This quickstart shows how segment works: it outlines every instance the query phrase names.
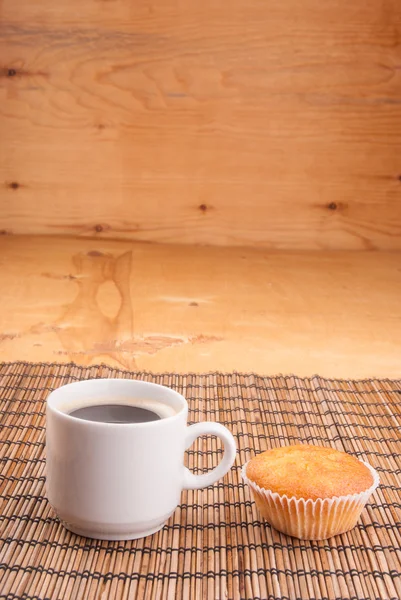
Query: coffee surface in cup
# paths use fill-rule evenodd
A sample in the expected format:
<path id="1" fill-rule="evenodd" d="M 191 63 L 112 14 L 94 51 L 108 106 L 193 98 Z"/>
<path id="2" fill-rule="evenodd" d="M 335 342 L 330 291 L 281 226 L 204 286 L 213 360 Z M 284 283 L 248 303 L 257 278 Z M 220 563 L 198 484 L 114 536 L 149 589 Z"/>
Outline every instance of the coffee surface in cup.
<path id="1" fill-rule="evenodd" d="M 68 414 L 73 417 L 88 421 L 108 423 L 126 424 L 135 423 L 145 423 L 159 420 L 163 417 L 156 412 L 145 407 L 126 404 L 119 404 L 113 403 L 109 404 L 101 403 L 79 408 L 71 411 Z"/>

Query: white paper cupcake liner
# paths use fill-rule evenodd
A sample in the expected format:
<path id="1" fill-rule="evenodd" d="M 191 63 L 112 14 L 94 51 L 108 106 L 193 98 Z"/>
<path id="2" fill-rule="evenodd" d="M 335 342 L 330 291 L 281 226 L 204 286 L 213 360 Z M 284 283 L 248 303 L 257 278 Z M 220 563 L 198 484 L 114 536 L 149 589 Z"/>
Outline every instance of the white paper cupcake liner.
<path id="1" fill-rule="evenodd" d="M 246 477 L 247 462 L 242 469 L 242 478 L 250 488 L 261 515 L 277 530 L 294 537 L 305 540 L 323 540 L 350 530 L 355 526 L 367 501 L 380 482 L 378 473 L 367 463 L 362 461 L 371 473 L 373 478 L 373 483 L 367 490 L 357 494 L 315 500 L 291 497 L 291 498 L 260 487 Z"/>

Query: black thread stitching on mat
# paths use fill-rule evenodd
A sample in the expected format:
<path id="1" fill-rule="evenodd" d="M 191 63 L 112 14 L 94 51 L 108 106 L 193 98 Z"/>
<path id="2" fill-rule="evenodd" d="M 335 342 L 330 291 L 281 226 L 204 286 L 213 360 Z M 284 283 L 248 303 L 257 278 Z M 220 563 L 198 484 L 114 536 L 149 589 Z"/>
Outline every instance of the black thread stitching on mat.
<path id="1" fill-rule="evenodd" d="M 358 551 L 367 552 L 378 552 L 386 550 L 392 553 L 401 553 L 401 548 L 397 546 L 389 545 L 384 546 L 377 544 L 370 547 L 363 545 L 357 545 L 353 544 L 347 545 L 339 544 L 332 546 L 322 541 L 319 546 L 316 542 L 309 542 L 310 546 L 305 545 L 301 542 L 297 545 L 291 543 L 283 544 L 277 542 L 273 543 L 260 543 L 230 544 L 207 546 L 191 546 L 175 548 L 167 547 L 153 547 L 147 546 L 134 548 L 123 546 L 103 546 L 101 542 L 94 542 L 94 545 L 76 543 L 72 544 L 68 542 L 61 543 L 56 541 L 24 540 L 18 538 L 8 537 L 6 538 L 0 538 L 0 542 L 6 544 L 14 544 L 20 547 L 27 545 L 30 547 L 41 546 L 63 550 L 85 551 L 88 552 L 103 552 L 107 554 L 134 554 L 138 553 L 145 554 L 165 554 L 170 555 L 176 553 L 181 554 L 192 553 L 205 553 L 226 551 L 263 550 L 296 551 L 307 552 L 324 550 L 328 552 L 354 552 Z"/>
<path id="2" fill-rule="evenodd" d="M 222 508 L 239 508 L 242 506 L 248 508 L 252 507 L 253 503 L 248 500 L 242 501 L 230 502 L 232 501 L 208 503 L 206 502 L 201 504 L 195 503 L 186 504 L 182 503 L 178 506 L 183 510 L 189 510 L 193 509 L 198 510 L 205 510 L 211 508 L 217 509 Z M 15 501 L 26 500 L 31 500 L 33 499 L 38 502 L 47 501 L 47 497 L 39 494 L 37 495 L 27 493 L 29 494 L 0 494 L 0 498 L 4 500 L 11 500 Z M 45 476 L 40 478 L 27 478 L 24 480 L 41 481 L 45 481 Z M 11 481 L 18 481 L 20 480 L 11 476 L 4 479 L 8 479 Z"/>
<path id="3" fill-rule="evenodd" d="M 14 390 L 14 392 L 19 392 L 21 391 L 25 393 L 29 391 L 36 393 L 46 392 L 49 394 L 57 388 L 50 386 L 46 386 L 36 387 L 20 385 L 15 386 L 9 385 L 0 385 L 0 390 Z M 34 400 L 25 398 L 19 398 L 13 396 L 9 398 L 4 398 L 4 401 L 12 401 L 19 402 L 24 404 L 28 402 L 43 402 L 43 400 L 39 398 Z"/>
<path id="4" fill-rule="evenodd" d="M 239 508 L 243 507 L 248 508 L 252 508 L 254 502 L 247 500 L 243 501 L 238 501 L 232 502 L 232 501 L 208 503 L 206 502 L 201 504 L 197 503 L 193 503 L 187 504 L 183 503 L 179 505 L 179 509 L 187 511 L 196 510 L 207 510 L 211 508 L 216 509 Z M 4 495 L 0 494 L 0 498 L 6 501 L 13 501 L 18 502 L 22 500 L 27 501 L 34 500 L 38 502 L 48 502 L 47 497 L 42 495 L 22 494 L 6 494 Z M 401 503 L 384 503 L 380 504 L 376 503 L 371 503 L 367 505 L 367 508 L 372 509 L 389 509 L 394 508 L 401 509 Z M 40 480 L 44 481 L 45 477 L 41 477 Z"/>
<path id="5" fill-rule="evenodd" d="M 245 483 L 238 482 L 237 484 L 233 484 L 228 482 L 216 482 L 214 485 L 215 488 L 222 489 L 232 489 L 230 490 L 242 489 L 245 487 Z M 17 482 L 26 481 L 32 483 L 35 481 L 45 481 L 45 476 L 36 477 L 32 476 L 30 477 L 22 476 L 18 477 L 12 476 L 1 476 L 12 481 L 19 481 Z M 401 487 L 393 486 L 395 485 L 381 483 L 379 490 L 388 489 L 394 491 L 399 492 L 401 491 Z"/>
<path id="6" fill-rule="evenodd" d="M 45 482 L 45 476 L 26 476 L 0 475 L 0 481 L 19 482 L 26 482 L 30 483 L 39 482 Z M 8 496 L 11 498 L 15 498 L 18 496 L 11 494 Z M 6 496 L 0 495 L 0 497 L 5 498 L 6 498 Z"/>
<path id="7" fill-rule="evenodd" d="M 311 435 L 303 437 L 291 435 L 276 435 L 270 432 L 269 431 L 268 437 L 275 440 L 284 441 L 290 440 L 299 442 L 300 441 L 308 442 L 319 441 L 330 443 L 337 441 L 346 441 L 351 442 L 355 440 L 382 443 L 399 443 L 399 439 L 383 438 L 370 438 L 367 436 L 359 436 L 355 435 L 351 437 L 346 435 L 334 435 L 332 438 L 314 435 Z M 250 437 L 253 439 L 266 440 L 267 434 L 256 434 L 252 432 L 247 433 L 237 432 L 233 436 L 239 437 Z"/>
<path id="8" fill-rule="evenodd" d="M 47 518 L 39 517 L 33 517 L 27 513 L 22 515 L 0 515 L 0 522 L 3 521 L 9 522 L 22 521 L 38 524 L 39 523 L 45 524 L 60 523 L 59 519 L 55 517 L 45 517 Z"/>
<path id="9" fill-rule="evenodd" d="M 38 502 L 46 501 L 47 503 L 47 499 L 46 497 L 42 495 L 22 494 L 6 494 L 4 495 L 0 495 L 0 498 L 7 501 L 12 500 L 18 502 L 21 500 L 27 500 L 29 501 L 33 499 Z M 43 478 L 43 482 L 45 480 L 44 476 Z"/>
<path id="10" fill-rule="evenodd" d="M 50 567 L 36 566 L 29 565 L 24 567 L 21 565 L 14 565 L 11 567 L 5 563 L 0 563 L 0 570 L 11 572 L 17 572 L 21 570 L 25 573 L 43 573 L 60 577 L 64 577 L 92 579 L 108 581 L 112 581 L 116 579 L 120 581 L 145 579 L 149 581 L 170 579 L 191 578 L 216 577 L 216 571 L 208 571 L 204 573 L 196 571 L 179 573 L 171 571 L 168 573 L 132 573 L 134 574 L 108 572 L 103 574 L 96 570 L 90 571 L 86 569 L 81 572 L 74 570 L 69 571 L 63 570 L 59 571 Z M 220 569 L 219 576 L 231 576 L 236 577 L 256 574 L 265 577 L 267 573 L 278 576 L 279 575 L 304 577 L 308 576 L 317 578 L 323 576 L 329 577 L 332 576 L 342 577 L 364 575 L 364 576 L 371 575 L 376 579 L 384 579 L 389 576 L 392 579 L 397 579 L 401 577 L 401 573 L 394 570 L 387 572 L 381 572 L 377 570 L 368 571 L 366 568 L 359 571 L 355 569 L 346 570 L 338 569 L 333 570 L 327 569 L 320 570 L 316 569 L 307 570 L 303 569 L 291 570 L 293 569 L 279 569 L 272 567 L 268 569 L 261 568 L 255 569 L 234 570 Z"/>
<path id="11" fill-rule="evenodd" d="M 35 362 L 24 360 L 16 360 L 12 361 L 4 361 L 0 364 L 0 368 L 5 368 L 23 366 L 33 368 L 44 367 L 50 370 L 51 368 L 64 369 L 68 367 L 86 371 L 101 370 L 115 371 L 127 375 L 146 375 L 154 377 L 161 376 L 183 377 L 187 378 L 194 377 L 199 377 L 198 373 L 192 372 L 181 374 L 170 372 L 157 373 L 150 371 L 130 371 L 102 363 L 89 366 L 79 365 L 72 361 L 60 364 L 60 362 L 45 362 L 43 361 Z M 396 382 L 401 380 L 393 380 L 386 378 L 379 380 L 375 378 L 367 378 L 358 380 L 348 380 L 339 378 L 335 379 L 327 377 L 323 378 L 317 374 L 307 378 L 298 377 L 293 374 L 278 374 L 265 378 L 274 380 L 281 379 L 287 380 L 296 378 L 300 380 L 318 380 L 322 379 L 329 381 L 348 383 L 351 381 L 356 381 L 357 383 L 376 382 L 382 381 L 387 383 Z M 248 377 L 263 378 L 265 377 L 253 372 L 246 373 L 235 370 L 228 375 L 232 377 Z M 217 376 L 224 377 L 228 374 L 221 371 L 215 371 L 205 374 L 209 376 Z"/>
<path id="12" fill-rule="evenodd" d="M 378 503 L 369 503 L 366 507 L 366 508 L 371 509 L 387 509 L 396 508 L 401 509 L 401 503 L 393 502 L 395 503 L 387 503 L 385 502 L 380 504 Z"/>
<path id="13" fill-rule="evenodd" d="M 351 437 L 346 435 L 336 435 L 331 438 L 322 436 L 312 435 L 302 437 L 291 435 L 276 435 L 269 432 L 269 438 L 280 441 L 288 441 L 288 440 L 300 442 L 301 441 L 307 442 L 320 441 L 328 443 L 332 443 L 336 441 L 347 441 L 351 442 L 355 440 L 362 441 L 366 441 L 380 443 L 399 443 L 399 439 L 385 438 L 371 438 L 367 436 L 359 436 L 355 435 Z M 0 444 L 9 445 L 15 444 L 13 445 L 40 446 L 44 446 L 44 442 L 39 442 L 0 440 Z M 252 432 L 247 433 L 237 432 L 233 433 L 234 437 L 240 438 L 244 437 L 246 438 L 250 437 L 254 439 L 262 440 L 266 440 L 266 434 L 256 434 Z M 233 424 L 230 422 L 220 421 L 220 423 Z M 33 426 L 29 426 L 24 429 L 29 429 Z M 15 427 L 9 426 L 12 430 Z M 42 426 L 40 429 L 45 430 Z"/>
<path id="14" fill-rule="evenodd" d="M 351 401 L 341 398 L 341 394 L 347 395 L 352 394 L 356 396 L 360 396 L 384 393 L 392 393 L 393 391 L 383 389 L 381 390 L 367 390 L 361 391 L 324 388 L 313 388 L 311 389 L 295 387 L 290 388 L 282 387 L 269 387 L 249 385 L 244 384 L 240 386 L 247 389 L 253 388 L 256 392 L 264 392 L 268 391 L 303 392 L 307 393 L 309 396 L 303 399 L 293 398 L 286 396 L 284 400 L 292 405 L 298 405 L 302 408 L 309 404 L 314 405 L 323 401 L 329 404 L 334 404 L 340 412 L 342 406 L 345 404 L 355 407 L 362 408 L 383 407 L 388 404 L 385 400 L 372 402 L 360 402 L 358 397 Z M 249 398 L 241 394 L 232 394 L 224 395 L 223 386 L 229 389 L 229 385 L 224 386 L 217 383 L 212 385 L 192 386 L 185 385 L 179 386 L 168 385 L 174 389 L 183 388 L 185 391 L 185 396 L 190 400 L 196 398 L 190 393 L 193 391 L 209 390 L 212 394 L 218 389 L 223 392 L 221 396 L 221 400 L 235 403 L 236 401 L 261 402 L 264 404 L 268 404 L 272 402 L 279 403 L 281 399 L 278 395 L 273 399 L 260 395 L 254 398 Z M 51 393 L 57 386 L 37 388 L 29 386 L 0 386 L 0 388 L 12 390 L 16 393 L 19 391 L 25 392 L 30 391 L 35 394 L 41 392 Z M 33 403 L 42 402 L 45 400 L 40 398 L 34 399 L 13 397 L 2 399 L 6 402 L 15 401 L 23 404 L 28 403 Z M 340 398 L 336 399 L 325 397 L 317 399 L 314 395 L 319 391 L 336 394 Z M 218 400 L 212 397 L 210 398 L 200 398 L 200 400 L 210 402 L 212 406 L 214 405 L 218 406 Z M 233 407 L 225 407 L 220 410 L 235 411 L 241 408 L 233 405 Z M 390 406 L 396 407 L 401 406 L 401 401 L 397 401 L 391 400 Z M 83 379 L 78 378 L 74 378 L 74 381 L 83 381 Z M 377 416 L 387 416 L 382 413 Z M 310 411 L 311 416 L 316 412 Z M 200 411 L 203 409 L 195 409 L 194 410 Z"/>
<path id="15" fill-rule="evenodd" d="M 47 459 L 43 458 L 36 458 L 28 459 L 30 458 L 9 457 L 4 457 L 0 459 L 0 463 L 4 464 L 9 462 L 19 464 L 32 464 L 45 463 Z"/>
<path id="16" fill-rule="evenodd" d="M 221 521 L 216 525 L 215 523 L 193 524 L 182 524 L 176 523 L 164 525 L 163 530 L 170 530 L 201 531 L 205 529 L 211 530 L 221 528 L 237 528 L 262 527 L 271 527 L 264 521 L 250 519 L 249 521 Z M 57 522 L 58 524 L 60 519 L 53 517 L 33 517 L 27 513 L 23 515 L 0 515 L 0 521 L 28 521 L 32 523 L 44 523 L 48 524 Z M 384 529 L 390 531 L 395 529 L 397 531 L 401 526 L 401 521 L 391 524 L 374 521 L 366 525 L 359 523 L 354 527 L 364 532 L 368 529 Z"/>
<path id="17" fill-rule="evenodd" d="M 0 481 L 27 481 L 40 480 L 42 477 L 29 477 L 22 475 L 23 476 L 4 475 L 0 475 Z M 381 473 L 388 473 L 394 475 L 401 475 L 401 469 L 395 469 L 376 466 L 376 470 Z M 224 452 L 221 450 L 213 451 L 209 453 L 193 450 L 190 455 L 198 456 L 196 455 L 202 456 L 206 455 L 213 456 L 218 456 Z M 210 470 L 210 467 L 198 467 L 195 466 L 191 467 L 193 471 L 206 471 Z"/>
<path id="18" fill-rule="evenodd" d="M 9 446 L 13 445 L 20 446 L 26 446 L 31 447 L 29 446 L 36 447 L 44 447 L 46 443 L 42 442 L 39 442 L 21 441 L 20 440 L 16 441 L 4 440 L 0 440 L 0 444 L 3 444 Z"/>
<path id="19" fill-rule="evenodd" d="M 236 424 L 247 425 L 261 425 L 265 428 L 276 428 L 280 427 L 285 429 L 294 428 L 301 431 L 305 429 L 317 428 L 326 429 L 335 425 L 333 424 L 325 424 L 322 422 L 321 424 L 305 423 L 289 423 L 278 421 L 263 421 L 263 423 L 251 423 L 246 419 L 235 419 L 235 421 L 219 418 L 219 423 L 226 425 L 232 425 Z M 384 426 L 376 425 L 374 426 L 362 424 L 353 424 L 335 423 L 336 428 L 340 429 L 361 429 L 371 431 L 386 431 L 399 432 L 401 427 L 391 426 Z M 14 430 L 30 430 L 43 431 L 45 426 L 29 424 L 5 424 L 1 426 L 4 428 Z M 362 438 L 354 435 L 354 439 L 364 439 Z M 376 438 L 366 438 L 374 441 L 378 441 Z M 387 441 L 400 441 L 388 439 Z M 276 414 L 280 414 L 278 411 Z"/>
<path id="20" fill-rule="evenodd" d="M 0 414 L 9 416 L 10 415 L 18 417 L 32 417 L 36 416 L 45 417 L 46 411 L 31 411 L 31 412 L 11 410 L 0 410 Z M 17 402 L 13 402 L 14 405 Z M 37 403 L 40 401 L 35 401 Z"/>
<path id="21" fill-rule="evenodd" d="M 333 400 L 325 397 L 320 399 L 312 398 L 301 400 L 297 400 L 286 397 L 285 401 L 293 405 L 299 405 L 302 410 L 302 414 L 308 416 L 346 415 L 364 417 L 370 416 L 384 418 L 392 418 L 388 414 L 374 413 L 370 413 L 370 411 L 353 412 L 342 411 L 344 404 L 349 404 L 354 407 L 371 409 L 373 407 L 396 407 L 401 406 L 401 401 L 397 402 L 392 401 L 390 405 L 386 401 L 365 403 L 357 401 L 348 401 L 344 399 Z M 294 411 L 282 411 L 270 410 L 265 405 L 271 403 L 271 399 L 260 397 L 250 399 L 246 397 L 233 395 L 227 396 L 223 396 L 219 399 L 228 402 L 260 402 L 260 408 L 251 409 L 246 407 L 235 406 L 231 407 L 221 407 L 218 401 L 213 398 L 205 398 L 200 400 L 207 402 L 209 406 L 218 408 L 220 412 L 234 413 L 235 416 L 239 410 L 241 411 L 259 414 L 262 412 L 269 414 L 281 414 L 294 415 Z M 40 398 L 21 398 L 12 397 L 3 399 L 3 403 L 36 404 L 44 403 L 46 399 Z M 316 407 L 319 401 L 335 405 L 335 409 L 326 411 L 322 413 L 315 411 L 305 411 L 305 403 Z M 190 411 L 196 414 L 203 414 L 209 412 L 215 414 L 213 410 L 195 407 L 190 407 Z M 184 388 L 184 393 L 189 403 L 198 398 L 192 397 Z M 35 393 L 40 390 L 27 387 L 25 391 L 31 391 Z M 211 391 L 216 392 L 219 386 L 211 386 Z M 277 397 L 274 402 L 279 403 L 281 399 Z M 50 387 L 47 391 L 50 393 L 54 389 Z M 82 381 L 80 378 L 76 381 Z M 310 390 L 311 393 L 316 390 Z"/>
<path id="22" fill-rule="evenodd" d="M 395 469 L 387 468 L 379 466 L 376 466 L 376 471 L 386 473 L 391 473 L 394 475 L 400 475 L 401 473 L 401 469 Z"/>
<path id="23" fill-rule="evenodd" d="M 234 385 L 239 388 L 252 389 L 264 391 L 300 391 L 312 394 L 320 391 L 341 394 L 365 395 L 383 393 L 401 393 L 399 389 L 389 389 L 382 387 L 383 383 L 390 385 L 401 384 L 401 380 L 377 379 L 349 380 L 321 378 L 336 385 L 341 382 L 349 385 L 349 389 L 333 388 L 312 384 L 308 387 L 291 383 L 286 386 L 278 385 L 277 379 L 293 380 L 294 376 L 265 377 L 252 373 L 240 373 L 234 372 L 227 374 L 216 372 L 202 374 L 188 373 L 190 374 L 138 372 L 125 371 L 117 368 L 101 365 L 90 367 L 84 367 L 74 364 L 44 363 L 28 364 L 24 366 L 39 366 L 61 368 L 73 367 L 81 371 L 94 372 L 88 377 L 79 377 L 71 373 L 51 373 L 31 374 L 12 372 L 7 372 L 0 376 L 11 378 L 16 376 L 20 379 L 42 379 L 46 377 L 67 382 L 72 381 L 90 380 L 98 377 L 98 372 L 100 368 L 108 371 L 109 377 L 105 374 L 101 376 L 113 379 L 109 374 L 121 373 L 125 375 L 124 379 L 141 379 L 142 377 L 155 379 L 159 381 L 169 377 L 173 379 L 169 385 L 180 383 L 177 387 L 184 387 L 188 390 L 213 390 L 217 387 L 224 389 Z M 209 377 L 219 377 L 218 381 L 212 384 L 206 383 L 199 384 L 188 380 L 193 377 L 200 378 Z M 381 389 L 375 390 L 356 389 L 356 385 L 366 383 L 376 383 Z M 244 378 L 255 377 L 259 382 L 244 381 Z M 266 385 L 265 381 L 276 381 L 274 386 Z M 317 376 L 305 379 L 311 382 L 316 382 Z M 18 386 L 7 385 L 3 386 L 10 389 Z M 241 381 L 237 381 L 238 376 L 242 377 Z M 51 386 L 51 391 L 57 386 Z M 224 378 L 229 377 L 228 383 Z"/>
<path id="24" fill-rule="evenodd" d="M 31 424 L 21 425 L 23 424 L 3 424 L 1 429 L 9 429 L 13 431 L 17 430 L 20 431 L 32 430 L 35 431 L 43 431 L 45 430 L 45 426 L 39 426 Z"/>
<path id="25" fill-rule="evenodd" d="M 188 504 L 182 503 L 178 506 L 183 510 L 187 511 L 194 510 L 206 510 L 211 508 L 216 509 L 239 508 L 243 507 L 248 508 L 252 508 L 253 502 L 249 500 L 232 501 L 228 500 L 227 501 L 215 502 L 211 503 L 205 502 L 200 504 L 195 502 Z M 18 502 L 22 500 L 27 501 L 25 500 L 31 501 L 33 499 L 38 502 L 46 502 L 48 501 L 47 497 L 40 494 L 36 495 L 27 493 L 29 494 L 0 494 L 0 498 L 6 501 L 13 501 Z M 394 508 L 401 509 L 401 503 L 394 502 L 390 503 L 369 503 L 366 508 L 375 509 L 387 509 Z M 39 478 L 25 478 L 25 481 L 45 481 L 45 477 L 43 476 Z M 19 481 L 19 479 L 12 476 L 7 477 L 5 475 L 3 478 L 12 481 Z M 0 481 L 2 478 L 0 475 Z"/>
<path id="26" fill-rule="evenodd" d="M 2 457 L 0 460 L 0 464 L 4 464 L 10 462 L 18 464 L 33 464 L 44 463 L 46 462 L 44 458 L 35 458 L 31 459 L 27 458 L 11 457 Z M 379 458 L 383 458 L 394 459 L 401 458 L 401 453 L 381 453 L 373 451 L 354 451 L 353 449 L 352 454 L 359 457 L 372 456 Z M 209 456 L 217 453 L 221 454 L 223 449 L 217 449 L 215 450 L 186 450 L 186 453 L 191 453 L 195 455 L 205 456 Z M 255 448 L 248 446 L 239 448 L 239 451 L 243 453 L 255 453 Z"/>

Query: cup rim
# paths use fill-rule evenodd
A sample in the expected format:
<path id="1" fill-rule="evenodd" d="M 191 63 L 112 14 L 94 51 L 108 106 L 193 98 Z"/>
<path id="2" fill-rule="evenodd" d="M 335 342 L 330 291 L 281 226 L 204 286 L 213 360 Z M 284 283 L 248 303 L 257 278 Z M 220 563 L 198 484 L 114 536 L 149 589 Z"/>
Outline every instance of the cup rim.
<path id="1" fill-rule="evenodd" d="M 160 427 L 179 418 L 183 415 L 188 413 L 188 404 L 184 396 L 170 387 L 164 385 L 137 379 L 113 378 L 93 378 L 68 383 L 60 386 L 52 391 L 48 396 L 46 400 L 46 410 L 52 412 L 61 418 L 71 422 L 77 426 L 107 429 L 118 427 L 127 429 L 129 428 Z M 174 414 L 158 420 L 140 423 L 114 423 L 98 421 L 91 421 L 78 418 L 71 415 L 57 407 L 56 403 L 60 395 L 66 393 L 66 390 L 74 391 L 78 392 L 78 388 L 86 387 L 95 382 L 95 386 L 107 382 L 108 385 L 132 385 L 139 384 L 148 388 L 166 391 L 180 401 L 181 407 Z"/>

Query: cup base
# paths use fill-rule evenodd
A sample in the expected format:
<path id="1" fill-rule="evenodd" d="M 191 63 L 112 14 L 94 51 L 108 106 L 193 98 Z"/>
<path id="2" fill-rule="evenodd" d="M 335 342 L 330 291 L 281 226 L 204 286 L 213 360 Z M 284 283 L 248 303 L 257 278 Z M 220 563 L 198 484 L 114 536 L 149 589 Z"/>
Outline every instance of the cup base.
<path id="1" fill-rule="evenodd" d="M 163 528 L 166 522 L 165 521 L 154 527 L 140 531 L 121 533 L 113 533 L 94 531 L 90 529 L 82 528 L 75 526 L 74 525 L 61 520 L 61 522 L 66 529 L 73 533 L 84 537 L 101 540 L 112 541 L 125 541 L 143 538 L 158 532 Z"/>

